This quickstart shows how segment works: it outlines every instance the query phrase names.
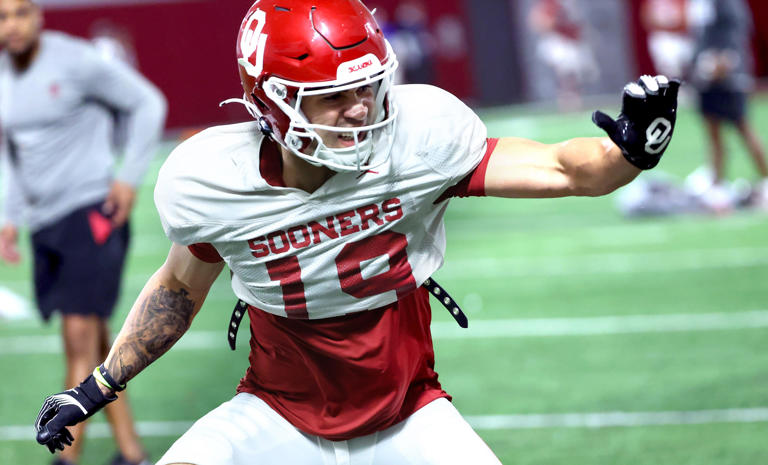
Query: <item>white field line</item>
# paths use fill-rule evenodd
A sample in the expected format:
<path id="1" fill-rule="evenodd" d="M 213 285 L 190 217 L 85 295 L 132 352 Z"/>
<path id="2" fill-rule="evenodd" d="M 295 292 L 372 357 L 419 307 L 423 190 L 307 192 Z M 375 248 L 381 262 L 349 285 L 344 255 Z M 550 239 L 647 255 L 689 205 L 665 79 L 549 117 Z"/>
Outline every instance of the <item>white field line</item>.
<path id="1" fill-rule="evenodd" d="M 768 408 L 745 408 L 743 409 L 730 409 L 686 411 L 638 412 L 605 412 L 583 413 L 502 415 L 474 415 L 465 417 L 472 427 L 477 430 L 535 429 L 546 428 L 587 428 L 634 427 L 668 425 L 694 425 L 718 423 L 747 423 L 768 422 Z M 180 436 L 191 426 L 193 422 L 173 421 L 139 422 L 136 426 L 141 437 L 171 437 Z M 0 426 L 0 441 L 32 441 L 35 434 L 33 426 L 12 425 L 14 426 Z M 92 423 L 88 429 L 88 437 L 105 438 L 111 437 L 111 433 L 106 423 Z"/>
<path id="2" fill-rule="evenodd" d="M 554 212 L 538 214 L 533 221 L 527 216 L 501 218 L 488 216 L 479 226 L 477 219 L 463 219 L 463 212 L 474 214 L 471 206 L 463 206 L 453 203 L 449 208 L 453 216 L 446 220 L 446 228 L 449 234 L 476 234 L 479 227 L 494 230 L 509 231 L 513 234 L 532 235 L 542 232 L 548 235 L 547 242 L 566 236 L 551 236 L 552 229 L 566 230 L 570 231 L 569 237 L 571 242 L 598 243 L 606 239 L 614 243 L 613 238 L 622 237 L 626 240 L 622 244 L 646 243 L 648 234 L 660 241 L 668 240 L 672 236 L 684 234 L 689 231 L 698 234 L 704 229 L 708 231 L 739 231 L 765 225 L 765 216 L 761 214 L 745 214 L 725 218 L 715 219 L 704 216 L 678 222 L 657 221 L 649 222 L 624 221 L 606 225 L 606 221 L 614 221 L 603 212 L 583 213 Z"/>
<path id="3" fill-rule="evenodd" d="M 743 409 L 731 409 L 687 411 L 641 412 L 607 412 L 585 413 L 498 415 L 466 416 L 467 421 L 476 429 L 481 430 L 553 428 L 594 428 L 617 427 L 631 427 L 661 425 L 683 425 L 721 423 L 743 423 L 768 422 L 768 408 L 747 408 Z"/>
<path id="4" fill-rule="evenodd" d="M 676 251 L 629 253 L 587 254 L 556 257 L 538 257 L 524 258 L 514 257 L 451 259 L 446 261 L 446 265 L 436 276 L 456 278 L 463 277 L 540 277 L 597 274 L 671 272 L 739 268 L 761 266 L 768 264 L 768 247 L 745 247 L 743 248 L 703 249 Z"/>
<path id="5" fill-rule="evenodd" d="M 446 266 L 436 273 L 436 278 L 447 277 L 452 279 L 489 276 L 507 278 L 530 277 L 569 276 L 599 274 L 698 271 L 754 267 L 768 265 L 768 247 L 745 247 L 743 248 L 699 249 L 681 251 L 569 255 L 560 257 L 458 258 L 446 260 Z M 142 288 L 152 273 L 133 273 L 125 276 L 123 283 L 124 287 Z M 31 287 L 29 279 L 24 279 L 3 281 L 2 285 L 21 295 L 29 294 Z"/>
<path id="6" fill-rule="evenodd" d="M 451 321 L 434 322 L 431 327 L 434 340 L 455 339 L 507 338 L 529 337 L 584 336 L 635 333 L 654 333 L 768 328 L 768 310 L 725 313 L 651 315 L 616 316 L 573 318 L 470 320 L 469 329 L 462 329 Z M 31 336 L 0 337 L 0 355 L 45 354 L 61 353 L 61 338 L 57 335 L 29 335 Z M 213 330 L 190 331 L 174 346 L 172 350 L 205 350 L 226 348 L 226 335 L 223 327 L 221 331 Z M 239 346 L 241 350 L 247 350 L 247 330 L 241 330 Z"/>
<path id="7" fill-rule="evenodd" d="M 637 333 L 654 333 L 723 330 L 755 329 L 768 327 L 768 311 L 764 310 L 727 313 L 644 315 L 566 318 L 516 319 L 470 320 L 468 329 L 461 328 L 453 322 L 433 322 L 432 331 L 435 339 L 464 339 L 567 336 L 602 335 Z"/>

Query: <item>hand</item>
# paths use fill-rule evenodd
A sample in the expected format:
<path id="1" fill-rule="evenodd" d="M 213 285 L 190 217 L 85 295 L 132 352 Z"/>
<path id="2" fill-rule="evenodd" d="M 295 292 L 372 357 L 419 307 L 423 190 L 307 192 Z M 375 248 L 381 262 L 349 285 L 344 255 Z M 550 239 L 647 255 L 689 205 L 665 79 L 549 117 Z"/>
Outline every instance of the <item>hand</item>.
<path id="1" fill-rule="evenodd" d="M 106 216 L 110 217 L 114 227 L 118 228 L 125 224 L 129 217 L 134 203 L 136 194 L 134 188 L 130 185 L 120 181 L 114 181 L 105 201 L 102 207 L 102 213 Z"/>
<path id="2" fill-rule="evenodd" d="M 733 50 L 725 50 L 716 55 L 715 64 L 713 71 L 713 81 L 719 82 L 724 80 L 731 76 L 735 69 L 738 65 L 740 60 L 739 54 Z"/>
<path id="3" fill-rule="evenodd" d="M 36 438 L 37 442 L 48 447 L 50 452 L 54 453 L 56 449 L 63 450 L 65 446 L 72 445 L 73 436 L 65 426 L 72 426 L 85 420 L 109 403 L 117 399 L 115 394 L 110 392 L 110 398 L 104 393 L 92 374 L 77 387 L 51 396 L 46 398 L 36 420 L 35 425 L 37 433 Z"/>
<path id="4" fill-rule="evenodd" d="M 636 82 L 629 83 L 624 88 L 621 112 L 616 121 L 601 111 L 595 111 L 592 116 L 593 122 L 607 133 L 611 140 L 621 149 L 624 156 L 630 163 L 641 169 L 650 169 L 656 166 L 671 140 L 676 118 L 677 98 L 680 81 L 662 76 L 653 77 L 645 75 Z"/>
<path id="5" fill-rule="evenodd" d="M 16 227 L 10 224 L 7 224 L 0 229 L 0 259 L 11 264 L 19 264 L 21 257 L 18 251 L 18 232 Z"/>

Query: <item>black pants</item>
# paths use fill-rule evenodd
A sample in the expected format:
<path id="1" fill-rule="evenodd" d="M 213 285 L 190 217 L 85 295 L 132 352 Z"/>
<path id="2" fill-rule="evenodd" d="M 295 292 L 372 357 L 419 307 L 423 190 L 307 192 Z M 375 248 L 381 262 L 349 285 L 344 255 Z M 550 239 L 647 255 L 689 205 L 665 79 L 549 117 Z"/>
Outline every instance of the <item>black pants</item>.
<path id="1" fill-rule="evenodd" d="M 101 202 L 74 211 L 55 223 L 32 234 L 32 245 L 34 253 L 34 280 L 37 303 L 45 322 L 57 310 L 64 314 L 97 315 L 107 319 L 112 313 L 118 297 L 124 261 L 129 243 L 129 225 L 113 229 L 109 220 L 100 213 Z"/>

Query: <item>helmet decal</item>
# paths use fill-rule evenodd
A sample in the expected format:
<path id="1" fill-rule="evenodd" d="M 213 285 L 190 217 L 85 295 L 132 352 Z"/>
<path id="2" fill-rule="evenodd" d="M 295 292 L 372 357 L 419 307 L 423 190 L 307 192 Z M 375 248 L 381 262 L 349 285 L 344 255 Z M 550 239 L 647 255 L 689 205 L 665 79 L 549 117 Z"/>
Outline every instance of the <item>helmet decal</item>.
<path id="1" fill-rule="evenodd" d="M 382 70 L 381 64 L 376 56 L 372 54 L 367 54 L 367 55 L 349 62 L 340 64 L 337 71 L 337 80 L 352 80 L 358 78 L 356 77 L 364 78 L 369 74 L 373 72 L 378 72 Z"/>
<path id="2" fill-rule="evenodd" d="M 240 46 L 243 57 L 239 62 L 245 68 L 249 74 L 255 77 L 259 75 L 263 68 L 264 55 L 267 35 L 262 33 L 266 20 L 266 13 L 260 9 L 256 9 L 247 19 L 244 25 L 240 40 Z M 255 54 L 255 62 L 252 61 Z"/>

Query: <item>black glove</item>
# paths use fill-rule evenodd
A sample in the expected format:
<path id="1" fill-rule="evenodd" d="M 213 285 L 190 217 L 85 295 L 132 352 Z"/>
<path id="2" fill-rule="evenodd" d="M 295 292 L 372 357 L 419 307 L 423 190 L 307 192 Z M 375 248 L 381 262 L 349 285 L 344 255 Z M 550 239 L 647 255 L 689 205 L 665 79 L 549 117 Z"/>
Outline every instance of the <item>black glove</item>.
<path id="1" fill-rule="evenodd" d="M 78 387 L 50 396 L 46 398 L 35 422 L 37 442 L 47 446 L 52 454 L 56 449 L 63 450 L 66 445 L 72 445 L 73 437 L 65 426 L 72 426 L 85 420 L 109 403 L 117 399 L 116 395 L 107 398 L 100 389 L 94 376 L 90 375 Z"/>
<path id="2" fill-rule="evenodd" d="M 624 87 L 621 112 L 616 121 L 601 111 L 595 111 L 592 116 L 593 122 L 607 133 L 610 138 L 622 151 L 625 158 L 635 166 L 641 169 L 651 169 L 657 165 L 672 136 L 676 118 L 677 98 L 680 81 L 662 76 L 653 77 L 645 75 L 636 82 L 629 83 Z"/>

